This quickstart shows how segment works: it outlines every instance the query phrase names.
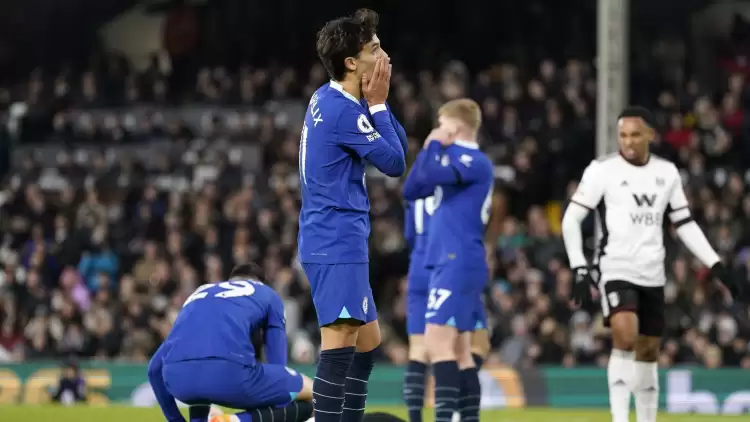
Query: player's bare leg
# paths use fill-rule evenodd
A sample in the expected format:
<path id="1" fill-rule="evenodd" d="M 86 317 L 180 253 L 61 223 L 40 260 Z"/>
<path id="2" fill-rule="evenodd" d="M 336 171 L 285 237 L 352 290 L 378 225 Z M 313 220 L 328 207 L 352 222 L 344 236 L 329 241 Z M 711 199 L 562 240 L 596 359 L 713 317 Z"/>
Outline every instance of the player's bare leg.
<path id="1" fill-rule="evenodd" d="M 456 328 L 450 326 L 431 324 L 427 323 L 425 334 L 425 343 L 428 353 L 428 357 L 433 369 L 435 380 L 435 422 L 447 422 L 451 421 L 454 413 L 457 409 L 460 387 L 460 381 L 458 363 L 457 347 L 460 336 Z"/>
<path id="2" fill-rule="evenodd" d="M 428 357 L 427 350 L 425 344 L 425 336 L 422 334 L 413 334 L 408 337 L 409 349 L 409 363 L 404 375 L 403 394 L 404 400 L 407 407 L 409 422 L 422 422 L 422 410 L 424 406 L 424 396 L 425 376 L 427 367 Z"/>
<path id="3" fill-rule="evenodd" d="M 628 422 L 631 393 L 633 391 L 634 351 L 635 344 L 638 337 L 638 318 L 635 312 L 621 311 L 610 315 L 609 319 L 612 332 L 613 348 L 609 361 L 607 374 L 608 380 L 611 413 L 613 422 Z"/>
<path id="4" fill-rule="evenodd" d="M 361 422 L 364 414 L 368 390 L 368 383 L 374 364 L 374 350 L 381 344 L 381 334 L 378 321 L 376 320 L 359 327 L 356 343 L 356 352 L 348 371 L 345 384 L 345 395 L 341 420 L 343 422 Z"/>
<path id="5" fill-rule="evenodd" d="M 489 333 L 487 329 L 479 329 L 472 332 L 471 339 L 471 353 L 474 359 L 475 365 L 480 370 L 489 353 L 491 346 L 490 344 Z"/>
<path id="6" fill-rule="evenodd" d="M 635 355 L 633 389 L 635 400 L 637 422 L 655 422 L 658 408 L 659 387 L 657 370 L 658 366 L 657 362 L 660 349 L 660 338 L 640 335 L 636 340 L 635 345 Z"/>

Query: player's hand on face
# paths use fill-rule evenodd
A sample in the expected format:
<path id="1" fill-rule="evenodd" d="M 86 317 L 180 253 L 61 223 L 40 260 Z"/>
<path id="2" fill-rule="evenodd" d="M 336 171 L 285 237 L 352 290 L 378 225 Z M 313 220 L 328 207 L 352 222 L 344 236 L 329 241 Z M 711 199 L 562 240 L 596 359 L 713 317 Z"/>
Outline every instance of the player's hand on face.
<path id="1" fill-rule="evenodd" d="M 439 142 L 444 146 L 450 145 L 454 142 L 455 138 L 455 133 L 449 128 L 444 126 L 440 126 L 440 127 L 433 129 L 426 139 L 424 146 L 426 147 L 430 142 L 435 141 Z"/>
<path id="2" fill-rule="evenodd" d="M 590 271 L 587 267 L 579 267 L 573 269 L 574 277 L 574 283 L 571 290 L 571 300 L 576 307 L 583 307 L 589 305 L 592 301 L 591 287 L 595 285 L 593 278 Z"/>
<path id="3" fill-rule="evenodd" d="M 390 63 L 390 58 L 386 56 L 377 59 L 372 74 L 363 74 L 362 85 L 363 95 L 370 107 L 385 103 L 389 94 L 391 74 L 392 67 Z"/>

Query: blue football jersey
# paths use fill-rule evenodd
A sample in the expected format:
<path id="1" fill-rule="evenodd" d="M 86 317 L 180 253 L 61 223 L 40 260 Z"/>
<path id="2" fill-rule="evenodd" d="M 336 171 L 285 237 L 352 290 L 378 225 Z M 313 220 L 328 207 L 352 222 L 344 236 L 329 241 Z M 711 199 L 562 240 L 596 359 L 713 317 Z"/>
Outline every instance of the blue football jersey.
<path id="1" fill-rule="evenodd" d="M 368 262 L 368 239 L 370 231 L 369 212 L 370 207 L 365 180 L 365 171 L 368 163 L 389 176 L 400 176 L 405 168 L 406 135 L 386 105 L 377 105 L 368 109 L 366 103 L 345 92 L 339 83 L 331 82 L 324 85 L 313 94 L 306 112 L 300 143 L 299 163 L 302 203 L 299 220 L 298 244 L 300 261 L 304 263 L 331 264 Z"/>
<path id="2" fill-rule="evenodd" d="M 494 177 L 492 164 L 488 157 L 478 149 L 478 145 L 473 143 L 458 141 L 445 149 L 437 142 L 431 142 L 418 158 L 409 177 L 413 181 L 410 187 L 405 184 L 405 196 L 409 199 L 424 197 L 432 189 L 434 193 L 435 212 L 430 221 L 430 235 L 428 240 L 425 265 L 430 268 L 455 263 L 465 266 L 478 267 L 487 267 L 483 241 L 486 225 L 489 221 L 490 216 Z"/>
<path id="3" fill-rule="evenodd" d="M 405 237 L 411 249 L 410 257 L 409 280 L 410 287 L 419 290 L 423 290 L 427 288 L 426 284 L 417 286 L 413 284 L 418 283 L 424 284 L 427 280 L 425 260 L 426 256 L 429 229 L 431 217 L 434 213 L 436 209 L 436 204 L 433 196 L 426 197 L 410 201 L 406 210 L 405 221 Z"/>
<path id="4" fill-rule="evenodd" d="M 287 364 L 287 343 L 283 302 L 277 293 L 270 287 L 258 281 L 250 280 L 235 280 L 214 284 L 202 285 L 187 299 L 164 343 L 164 363 L 207 358 L 222 358 L 242 364 L 249 365 L 256 362 L 256 352 L 251 341 L 251 335 L 261 328 L 265 333 L 266 359 L 268 363 Z"/>

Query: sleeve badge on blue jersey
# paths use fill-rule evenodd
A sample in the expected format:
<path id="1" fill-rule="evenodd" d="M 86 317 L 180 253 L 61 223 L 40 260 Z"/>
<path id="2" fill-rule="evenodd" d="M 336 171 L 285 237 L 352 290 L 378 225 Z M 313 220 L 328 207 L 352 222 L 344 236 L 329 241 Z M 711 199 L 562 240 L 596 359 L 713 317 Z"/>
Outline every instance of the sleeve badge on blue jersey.
<path id="1" fill-rule="evenodd" d="M 359 130 L 364 134 L 369 134 L 375 131 L 374 130 L 374 129 L 368 118 L 363 114 L 360 114 L 357 119 L 357 125 Z"/>

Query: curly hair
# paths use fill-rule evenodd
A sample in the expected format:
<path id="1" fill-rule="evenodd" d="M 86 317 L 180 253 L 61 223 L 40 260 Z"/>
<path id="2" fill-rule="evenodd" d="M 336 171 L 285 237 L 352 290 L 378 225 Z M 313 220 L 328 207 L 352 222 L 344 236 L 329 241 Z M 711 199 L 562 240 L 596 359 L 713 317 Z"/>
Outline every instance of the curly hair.
<path id="1" fill-rule="evenodd" d="M 379 20 L 378 13 L 368 9 L 359 9 L 352 16 L 337 18 L 326 23 L 317 35 L 316 49 L 322 63 L 331 78 L 335 80 L 343 80 L 347 70 L 344 62 L 347 57 L 357 57 L 364 46 L 372 40 L 375 34 Z"/>

